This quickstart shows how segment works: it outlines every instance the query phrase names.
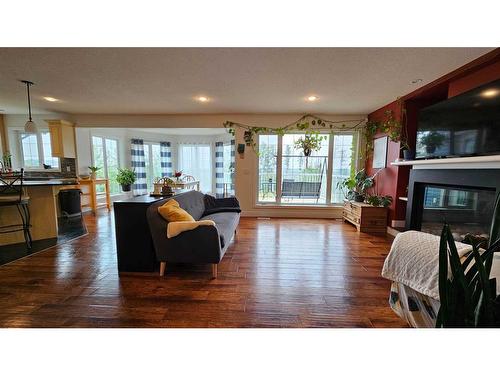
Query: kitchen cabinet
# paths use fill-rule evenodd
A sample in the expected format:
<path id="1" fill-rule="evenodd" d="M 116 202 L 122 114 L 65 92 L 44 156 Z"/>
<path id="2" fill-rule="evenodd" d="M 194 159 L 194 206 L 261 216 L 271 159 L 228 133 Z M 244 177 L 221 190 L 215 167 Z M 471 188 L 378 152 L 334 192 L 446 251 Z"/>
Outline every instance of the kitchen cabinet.
<path id="1" fill-rule="evenodd" d="M 74 125 L 70 122 L 63 120 L 46 120 L 49 126 L 52 154 L 53 157 L 68 158 L 76 158 L 76 154 L 75 135 Z"/>

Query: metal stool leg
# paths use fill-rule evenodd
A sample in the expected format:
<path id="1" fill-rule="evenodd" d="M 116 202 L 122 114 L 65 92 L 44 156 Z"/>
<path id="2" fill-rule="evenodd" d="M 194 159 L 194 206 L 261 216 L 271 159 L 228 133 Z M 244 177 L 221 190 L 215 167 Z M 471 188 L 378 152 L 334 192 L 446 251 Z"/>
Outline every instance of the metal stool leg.
<path id="1" fill-rule="evenodd" d="M 27 204 L 18 204 L 17 207 L 22 220 L 23 232 L 27 248 L 31 250 L 32 244 L 32 240 L 30 230 L 30 217 L 29 210 L 27 206 Z"/>

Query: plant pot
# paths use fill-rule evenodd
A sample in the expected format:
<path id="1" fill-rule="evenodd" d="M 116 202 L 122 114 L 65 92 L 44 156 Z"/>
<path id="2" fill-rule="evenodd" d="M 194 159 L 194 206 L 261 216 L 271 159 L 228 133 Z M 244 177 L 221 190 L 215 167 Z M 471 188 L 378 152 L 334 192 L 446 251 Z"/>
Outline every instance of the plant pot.
<path id="1" fill-rule="evenodd" d="M 92 180 L 96 180 L 96 172 L 91 172 L 90 175 L 90 179 Z"/>
<path id="2" fill-rule="evenodd" d="M 131 184 L 126 184 L 128 185 L 121 185 L 122 189 L 123 192 L 127 192 L 131 191 Z"/>
<path id="3" fill-rule="evenodd" d="M 356 202 L 360 202 L 360 203 L 364 202 L 365 198 L 366 197 L 362 194 L 355 192 L 354 195 L 354 201 Z"/>
<path id="4" fill-rule="evenodd" d="M 311 153 L 311 149 L 307 148 L 304 148 L 303 150 L 304 156 L 308 157 L 308 155 L 309 157 Z"/>
<path id="5" fill-rule="evenodd" d="M 404 151 L 403 149 L 403 159 L 406 160 L 414 160 L 415 156 L 415 154 L 413 150 L 409 150 L 405 149 Z"/>

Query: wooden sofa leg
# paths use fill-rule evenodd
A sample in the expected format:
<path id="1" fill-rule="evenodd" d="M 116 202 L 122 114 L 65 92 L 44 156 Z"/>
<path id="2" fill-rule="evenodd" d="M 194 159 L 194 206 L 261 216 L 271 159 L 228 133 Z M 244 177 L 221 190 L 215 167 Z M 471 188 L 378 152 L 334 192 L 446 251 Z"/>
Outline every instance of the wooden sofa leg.
<path id="1" fill-rule="evenodd" d="M 215 279 L 217 278 L 218 270 L 218 265 L 216 264 L 212 264 L 212 278 Z"/>
<path id="2" fill-rule="evenodd" d="M 160 262 L 160 276 L 164 276 L 165 271 L 166 267 L 166 262 Z"/>

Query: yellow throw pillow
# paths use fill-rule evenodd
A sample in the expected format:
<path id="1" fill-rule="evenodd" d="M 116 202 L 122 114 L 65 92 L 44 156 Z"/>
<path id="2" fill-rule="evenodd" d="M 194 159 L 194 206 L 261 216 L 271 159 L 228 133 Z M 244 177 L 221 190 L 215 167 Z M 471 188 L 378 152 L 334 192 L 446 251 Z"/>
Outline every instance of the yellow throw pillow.
<path id="1" fill-rule="evenodd" d="M 159 213 L 166 221 L 171 222 L 182 221 L 187 222 L 195 222 L 194 218 L 187 212 L 181 208 L 179 206 L 178 202 L 173 199 L 171 199 L 161 206 L 157 208 Z"/>

